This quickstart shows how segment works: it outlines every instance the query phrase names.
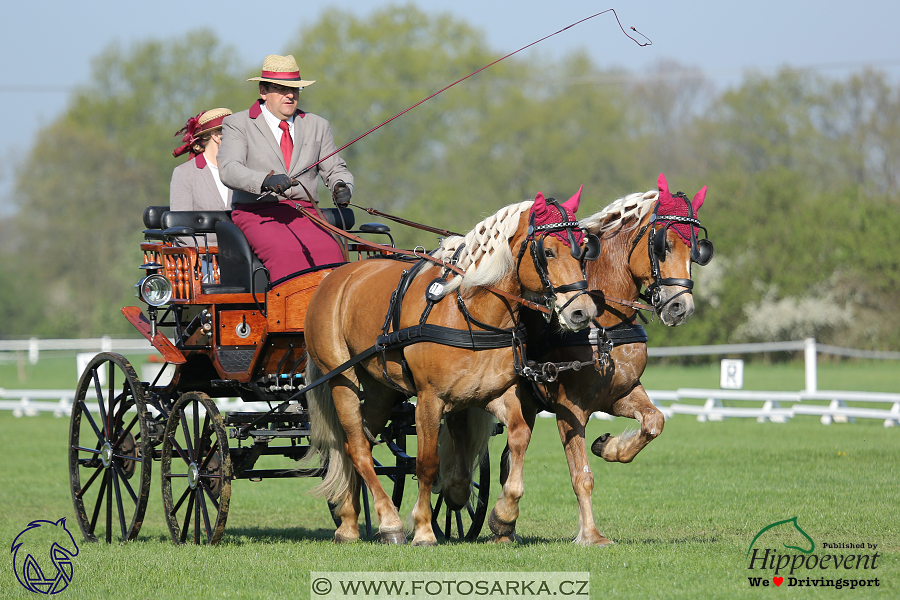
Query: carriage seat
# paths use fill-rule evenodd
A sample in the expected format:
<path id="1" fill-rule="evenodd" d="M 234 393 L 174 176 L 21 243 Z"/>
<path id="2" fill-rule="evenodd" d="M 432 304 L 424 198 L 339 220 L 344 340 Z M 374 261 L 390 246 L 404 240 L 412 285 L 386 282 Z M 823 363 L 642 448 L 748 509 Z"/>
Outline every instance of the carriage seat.
<path id="1" fill-rule="evenodd" d="M 148 206 L 143 213 L 143 222 L 148 229 L 144 231 L 145 237 L 161 240 L 172 237 L 188 237 L 202 233 L 215 233 L 217 237 L 220 283 L 204 283 L 201 287 L 203 293 L 248 293 L 252 290 L 260 293 L 266 290 L 269 282 L 261 262 L 252 250 L 244 234 L 231 220 L 229 211 L 170 211 L 168 206 Z M 323 208 L 322 212 L 328 222 L 349 231 L 355 223 L 355 216 L 351 208 Z"/>

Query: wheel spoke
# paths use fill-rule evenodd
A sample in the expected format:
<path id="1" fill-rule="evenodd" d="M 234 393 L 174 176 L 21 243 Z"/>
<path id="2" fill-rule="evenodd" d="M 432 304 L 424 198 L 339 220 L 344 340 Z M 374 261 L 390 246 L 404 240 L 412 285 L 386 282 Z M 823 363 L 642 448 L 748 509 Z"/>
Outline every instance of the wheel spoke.
<path id="1" fill-rule="evenodd" d="M 116 422 L 116 415 L 115 406 L 117 397 L 115 394 L 115 370 L 111 361 L 108 368 L 108 382 L 109 386 L 108 397 L 109 407 L 107 411 L 108 425 L 106 429 L 110 438 L 112 438 Z"/>
<path id="2" fill-rule="evenodd" d="M 470 501 L 466 504 L 466 509 L 471 520 L 475 520 L 475 511 Z"/>
<path id="3" fill-rule="evenodd" d="M 186 412 L 182 410 L 179 415 L 180 420 L 182 427 L 184 435 L 185 443 L 188 453 L 188 457 L 187 461 L 189 464 L 194 457 L 194 452 L 190 436 L 190 431 L 188 425 L 186 416 Z"/>
<path id="4" fill-rule="evenodd" d="M 197 503 L 202 513 L 207 539 L 207 543 L 212 537 L 212 530 L 208 512 L 201 485 L 201 488 L 197 490 Z"/>
<path id="5" fill-rule="evenodd" d="M 102 477 L 101 483 L 97 499 L 90 523 L 89 531 L 93 534 L 95 531 L 99 513 L 103 505 L 102 501 L 106 490 L 107 482 L 106 477 Z M 97 474 L 104 473 L 104 469 L 98 469 Z"/>
<path id="6" fill-rule="evenodd" d="M 122 495 L 118 475 L 115 469 L 113 469 L 111 474 L 114 486 L 116 502 L 122 536 L 122 541 L 126 541 L 127 539 L 126 521 L 124 511 L 124 507 L 122 501 Z"/>
<path id="7" fill-rule="evenodd" d="M 138 499 L 125 474 L 121 469 L 120 465 L 113 463 L 113 467 L 115 470 L 118 477 L 117 481 L 121 481 L 124 485 L 129 493 L 134 503 L 137 505 Z"/>
<path id="8" fill-rule="evenodd" d="M 103 470 L 102 468 L 97 468 L 94 473 L 89 479 L 85 485 L 77 492 L 77 497 L 80 499 L 87 492 L 89 488 L 92 484 L 97 478 Z"/>
<path id="9" fill-rule="evenodd" d="M 454 511 L 456 516 L 457 525 L 459 533 L 459 539 L 461 540 L 465 537 L 465 533 L 462 516 L 462 510 L 458 511 Z"/>
<path id="10" fill-rule="evenodd" d="M 200 541 L 200 504 L 201 496 L 196 493 L 196 489 L 194 494 L 191 495 L 193 499 L 196 495 L 196 500 L 194 508 L 194 541 L 195 545 L 199 545 Z"/>
<path id="11" fill-rule="evenodd" d="M 451 528 L 452 520 L 451 522 L 452 512 L 448 504 L 445 516 L 445 525 L 444 532 L 445 530 L 446 539 L 452 539 L 452 533 Z"/>
<path id="12" fill-rule="evenodd" d="M 174 506 L 171 512 L 171 515 L 174 516 L 176 515 L 178 510 L 186 499 L 187 499 L 190 493 L 190 487 L 186 487 L 185 490 L 181 496 L 178 501 Z"/>
<path id="13" fill-rule="evenodd" d="M 103 440 L 103 434 L 96 424 L 84 400 L 79 400 L 79 405 L 81 409 L 81 414 L 86 417 L 94 432 L 99 440 Z"/>
<path id="14" fill-rule="evenodd" d="M 112 495 L 113 491 L 112 476 L 112 472 L 107 469 L 105 478 L 107 482 L 106 509 L 106 539 L 107 543 L 112 543 Z"/>
<path id="15" fill-rule="evenodd" d="M 207 483 L 201 481 L 201 485 L 207 496 L 209 500 L 210 500 L 217 511 L 219 510 L 219 505 L 217 501 L 214 497 Z M 207 477 L 215 477 L 220 478 L 219 476 L 204 476 Z"/>
<path id="16" fill-rule="evenodd" d="M 184 451 L 178 443 L 174 436 L 169 436 L 169 439 L 172 445 L 175 450 L 185 463 L 186 465 L 190 464 L 191 460 L 190 456 L 184 452 Z"/>
<path id="17" fill-rule="evenodd" d="M 202 450 L 202 442 L 200 434 L 199 413 L 199 402 L 195 399 L 192 404 L 193 412 L 194 439 L 196 446 L 196 453 L 199 457 L 199 454 Z"/>
<path id="18" fill-rule="evenodd" d="M 99 375 L 96 368 L 92 370 L 92 375 L 98 407 L 101 417 L 101 421 L 104 425 L 103 433 L 100 434 L 101 439 L 105 440 L 106 438 L 105 433 L 109 430 L 106 426 L 107 422 L 107 416 L 104 404 L 104 398 L 99 379 Z"/>
<path id="19" fill-rule="evenodd" d="M 187 491 L 188 499 L 188 503 L 187 508 L 185 512 L 185 517 L 183 527 L 181 533 L 180 540 L 181 544 L 186 542 L 187 536 L 189 530 L 190 518 L 192 513 L 194 501 L 194 495 L 190 493 L 190 487 Z"/>

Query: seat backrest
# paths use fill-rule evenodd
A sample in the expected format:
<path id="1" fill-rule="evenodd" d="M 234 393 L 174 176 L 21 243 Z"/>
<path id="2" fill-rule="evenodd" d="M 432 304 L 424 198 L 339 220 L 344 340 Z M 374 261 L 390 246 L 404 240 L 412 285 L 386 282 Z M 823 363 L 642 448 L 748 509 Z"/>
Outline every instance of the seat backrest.
<path id="1" fill-rule="evenodd" d="M 220 221 L 230 221 L 230 213 L 227 211 L 168 211 L 163 213 L 160 220 L 161 228 L 165 230 L 174 227 L 191 227 L 197 234 L 208 233 L 215 233 L 215 224 Z"/>
<path id="2" fill-rule="evenodd" d="M 214 229 L 218 239 L 218 260 L 220 275 L 220 286 L 229 288 L 241 288 L 246 293 L 251 291 L 251 280 L 254 276 L 254 271 L 263 265 L 252 250 L 243 232 L 229 220 L 216 221 Z M 266 290 L 268 282 L 265 271 L 256 271 L 254 291 L 261 294 Z M 203 286 L 213 292 L 214 286 Z"/>
<path id="3" fill-rule="evenodd" d="M 355 223 L 355 216 L 353 210 L 348 207 L 340 208 L 334 207 L 336 208 L 325 208 L 321 209 L 323 214 L 328 222 L 332 225 L 345 230 L 351 230 Z"/>
<path id="4" fill-rule="evenodd" d="M 163 214 L 169 210 L 169 206 L 149 206 L 145 208 L 143 215 L 143 222 L 145 227 L 149 229 L 162 229 L 161 222 Z"/>

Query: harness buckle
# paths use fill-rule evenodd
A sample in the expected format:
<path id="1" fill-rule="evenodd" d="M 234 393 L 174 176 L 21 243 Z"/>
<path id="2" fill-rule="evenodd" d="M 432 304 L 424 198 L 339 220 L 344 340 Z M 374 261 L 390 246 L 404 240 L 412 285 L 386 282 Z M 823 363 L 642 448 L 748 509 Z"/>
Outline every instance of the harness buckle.
<path id="1" fill-rule="evenodd" d="M 550 311 L 546 313 L 542 313 L 545 319 L 548 323 L 552 320 L 553 316 L 556 311 L 556 296 L 551 296 L 545 300 L 545 305 Z"/>

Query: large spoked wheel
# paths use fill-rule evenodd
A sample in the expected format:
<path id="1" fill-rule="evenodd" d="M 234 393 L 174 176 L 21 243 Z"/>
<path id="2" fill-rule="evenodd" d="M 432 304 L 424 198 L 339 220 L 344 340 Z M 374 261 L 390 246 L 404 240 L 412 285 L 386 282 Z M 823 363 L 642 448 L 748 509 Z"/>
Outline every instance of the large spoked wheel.
<path id="1" fill-rule="evenodd" d="M 485 453 L 479 466 L 478 473 L 474 474 L 472 491 L 469 500 L 463 508 L 453 508 L 446 503 L 443 492 L 439 493 L 432 509 L 432 527 L 437 536 L 449 541 L 472 541 L 476 540 L 483 526 L 488 508 L 490 489 L 490 458 L 486 448 Z"/>
<path id="2" fill-rule="evenodd" d="M 148 434 L 147 411 L 143 387 L 129 361 L 119 354 L 100 353 L 91 360 L 78 382 L 70 419 L 69 448 L 69 465 L 71 489 L 76 518 L 86 541 L 130 541 L 136 538 L 142 524 L 149 496 L 152 465 L 152 451 Z"/>
<path id="3" fill-rule="evenodd" d="M 177 400 L 167 421 L 161 452 L 161 467 L 162 489 L 166 521 L 174 543 L 215 544 L 219 542 L 224 532 L 230 498 L 232 470 L 224 422 L 215 404 L 205 393 L 188 391 Z"/>

